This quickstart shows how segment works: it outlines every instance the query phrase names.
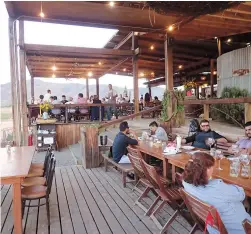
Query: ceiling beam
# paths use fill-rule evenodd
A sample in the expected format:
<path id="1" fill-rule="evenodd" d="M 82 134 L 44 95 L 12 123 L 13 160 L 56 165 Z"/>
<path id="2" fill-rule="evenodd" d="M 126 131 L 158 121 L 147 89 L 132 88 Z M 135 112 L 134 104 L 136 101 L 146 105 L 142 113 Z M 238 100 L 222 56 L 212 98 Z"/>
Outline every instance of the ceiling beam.
<path id="1" fill-rule="evenodd" d="M 127 36 L 120 41 L 114 48 L 114 49 L 118 49 L 124 45 L 129 39 L 131 39 L 134 32 L 130 32 Z"/>

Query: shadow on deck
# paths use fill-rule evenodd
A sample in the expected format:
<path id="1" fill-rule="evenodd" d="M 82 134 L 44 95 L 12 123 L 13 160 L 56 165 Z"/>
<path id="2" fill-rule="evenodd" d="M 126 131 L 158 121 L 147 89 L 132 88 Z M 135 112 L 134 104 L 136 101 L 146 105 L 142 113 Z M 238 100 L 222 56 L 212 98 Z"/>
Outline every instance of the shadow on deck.
<path id="1" fill-rule="evenodd" d="M 108 172 L 104 172 L 103 168 L 85 169 L 81 166 L 57 167 L 55 177 L 50 197 L 50 207 L 51 221 L 50 230 L 48 230 L 45 205 L 39 208 L 26 208 L 23 220 L 24 233 L 32 234 L 35 233 L 65 233 L 69 234 L 78 233 L 84 234 L 85 233 L 92 234 L 99 233 L 106 234 L 110 233 L 121 234 L 126 233 L 130 234 L 139 233 L 159 233 L 158 229 L 149 217 L 145 216 L 143 210 L 134 204 L 138 196 L 137 192 L 132 191 L 132 185 L 128 183 L 128 187 L 123 188 L 121 181 L 120 174 L 115 170 L 110 168 Z M 8 234 L 13 232 L 12 202 L 12 186 L 5 185 L 1 187 L 1 233 Z M 178 217 L 169 229 L 167 233 L 189 233 L 191 227 L 184 218 Z M 161 218 L 168 219 L 173 211 L 170 207 L 166 206 L 161 213 Z M 152 201 L 153 197 L 150 197 L 144 200 L 147 207 Z M 37 204 L 37 201 L 32 201 L 33 204 Z"/>

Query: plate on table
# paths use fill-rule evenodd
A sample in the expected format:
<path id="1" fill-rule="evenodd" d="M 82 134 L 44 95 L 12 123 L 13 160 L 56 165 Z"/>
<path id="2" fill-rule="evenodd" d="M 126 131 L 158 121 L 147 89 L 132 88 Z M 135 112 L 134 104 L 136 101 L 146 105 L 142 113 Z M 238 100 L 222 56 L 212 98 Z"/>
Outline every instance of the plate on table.
<path id="1" fill-rule="evenodd" d="M 182 149 L 187 150 L 192 150 L 196 147 L 192 146 L 181 146 Z"/>
<path id="2" fill-rule="evenodd" d="M 138 137 L 138 141 L 139 139 L 141 142 L 142 138 L 143 137 Z"/>

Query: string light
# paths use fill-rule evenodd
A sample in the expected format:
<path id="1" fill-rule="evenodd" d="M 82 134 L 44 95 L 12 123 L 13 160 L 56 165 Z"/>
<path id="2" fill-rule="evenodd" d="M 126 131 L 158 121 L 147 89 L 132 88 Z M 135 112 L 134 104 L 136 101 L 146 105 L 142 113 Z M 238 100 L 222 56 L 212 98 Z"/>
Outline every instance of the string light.
<path id="1" fill-rule="evenodd" d="M 151 75 L 154 76 L 156 74 L 153 72 L 151 72 Z"/>
<path id="2" fill-rule="evenodd" d="M 57 69 L 55 65 L 53 65 L 52 68 L 53 71 L 56 71 Z"/>
<path id="3" fill-rule="evenodd" d="M 214 39 L 217 39 L 217 37 L 214 37 Z"/>
<path id="4" fill-rule="evenodd" d="M 54 74 L 53 73 L 52 78 L 55 78 L 57 76 Z"/>
<path id="5" fill-rule="evenodd" d="M 216 75 L 217 73 L 217 71 L 215 71 L 214 70 L 213 75 Z"/>
<path id="6" fill-rule="evenodd" d="M 41 7 L 39 16 L 42 18 L 46 17 L 45 16 L 44 12 L 43 14 L 42 2 L 41 0 Z"/>
<path id="7" fill-rule="evenodd" d="M 139 33 L 138 32 L 134 32 L 134 34 L 136 37 Z"/>
<path id="8" fill-rule="evenodd" d="M 97 63 L 100 65 L 102 65 L 102 62 Z"/>
<path id="9" fill-rule="evenodd" d="M 181 65 L 179 65 L 178 68 L 181 69 L 184 67 Z"/>
<path id="10" fill-rule="evenodd" d="M 233 40 L 230 38 L 226 41 L 229 43 Z"/>
<path id="11" fill-rule="evenodd" d="M 171 24 L 168 28 L 168 31 L 173 31 L 174 28 Z"/>
<path id="12" fill-rule="evenodd" d="M 116 75 L 118 75 L 118 72 L 116 72 Z"/>
<path id="13" fill-rule="evenodd" d="M 92 72 L 88 72 L 88 77 L 92 77 L 93 73 Z"/>
<path id="14" fill-rule="evenodd" d="M 125 73 L 126 69 L 126 68 L 124 68 L 123 70 Z"/>
<path id="15" fill-rule="evenodd" d="M 150 48 L 152 50 L 154 50 L 154 45 L 151 45 Z"/>
<path id="16" fill-rule="evenodd" d="M 110 1 L 109 4 L 110 7 L 114 7 L 115 3 L 112 1 Z"/>

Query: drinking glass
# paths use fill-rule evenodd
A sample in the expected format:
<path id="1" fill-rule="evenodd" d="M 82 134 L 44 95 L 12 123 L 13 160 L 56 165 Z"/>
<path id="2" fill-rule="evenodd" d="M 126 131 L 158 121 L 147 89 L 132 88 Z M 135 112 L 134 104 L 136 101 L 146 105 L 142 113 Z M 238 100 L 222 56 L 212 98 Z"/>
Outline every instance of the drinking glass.
<path id="1" fill-rule="evenodd" d="M 230 176 L 233 177 L 238 177 L 240 169 L 240 162 L 239 158 L 232 158 L 230 161 Z"/>
<path id="2" fill-rule="evenodd" d="M 250 174 L 250 161 L 248 155 L 244 155 L 246 154 L 240 156 L 241 168 L 241 177 L 248 178 L 249 178 Z"/>
<path id="3" fill-rule="evenodd" d="M 234 155 L 238 155 L 239 151 L 240 151 L 239 146 L 240 145 L 234 144 L 231 146 L 232 151 Z"/>
<path id="4" fill-rule="evenodd" d="M 215 153 L 215 157 L 218 161 L 218 168 L 215 169 L 219 170 L 223 170 L 220 166 L 221 159 L 225 158 L 224 157 L 223 154 L 221 150 L 216 150 Z"/>
<path id="5" fill-rule="evenodd" d="M 211 148 L 212 146 L 215 142 L 214 138 L 210 138 L 210 137 L 206 139 L 206 143 L 210 148 L 210 150 L 211 152 Z"/>

